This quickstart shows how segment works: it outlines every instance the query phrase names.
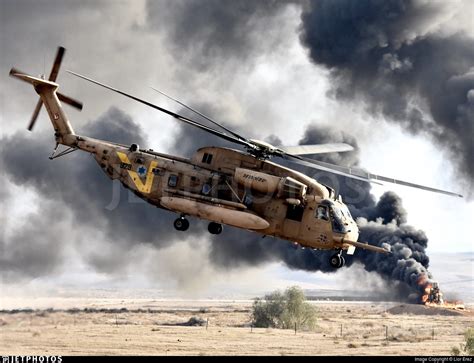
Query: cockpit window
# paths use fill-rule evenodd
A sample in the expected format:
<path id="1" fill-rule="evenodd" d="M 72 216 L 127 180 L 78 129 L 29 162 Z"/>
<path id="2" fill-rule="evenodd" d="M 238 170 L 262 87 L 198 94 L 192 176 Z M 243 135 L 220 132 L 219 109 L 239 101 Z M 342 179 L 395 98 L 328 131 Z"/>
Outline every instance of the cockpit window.
<path id="1" fill-rule="evenodd" d="M 319 211 L 318 211 L 320 207 L 325 207 L 328 212 L 328 220 L 331 220 L 332 227 L 334 232 L 339 233 L 346 233 L 347 229 L 344 222 L 348 215 L 346 209 L 344 209 L 344 215 L 341 210 L 342 208 L 346 208 L 345 206 L 341 206 L 341 209 L 333 201 L 329 200 L 322 200 L 316 211 L 316 216 L 318 216 Z"/>
<path id="2" fill-rule="evenodd" d="M 352 216 L 349 209 L 348 210 L 347 206 L 343 205 L 342 207 L 341 205 L 341 211 L 346 219 L 352 219 Z"/>
<path id="3" fill-rule="evenodd" d="M 342 219 L 343 217 L 343 215 L 341 211 L 338 207 L 334 206 L 333 205 L 332 209 L 335 215 L 338 219 Z"/>
<path id="4" fill-rule="evenodd" d="M 328 210 L 327 206 L 320 205 L 317 207 L 316 214 L 316 218 L 319 219 L 329 221 Z"/>
<path id="5" fill-rule="evenodd" d="M 346 228 L 343 221 L 343 217 L 342 213 L 337 206 L 333 205 L 331 207 L 331 211 L 333 230 L 336 232 L 340 233 L 344 233 L 346 232 Z"/>

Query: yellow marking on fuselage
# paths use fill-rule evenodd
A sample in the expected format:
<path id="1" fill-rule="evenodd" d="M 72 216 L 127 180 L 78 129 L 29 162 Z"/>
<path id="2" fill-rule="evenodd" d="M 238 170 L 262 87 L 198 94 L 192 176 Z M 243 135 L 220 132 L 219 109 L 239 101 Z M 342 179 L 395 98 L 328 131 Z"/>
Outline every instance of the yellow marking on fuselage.
<path id="1" fill-rule="evenodd" d="M 129 175 L 134 183 L 138 191 L 142 193 L 147 194 L 151 192 L 152 182 L 153 184 L 154 176 L 153 169 L 158 165 L 157 161 L 152 161 L 148 167 L 146 176 L 145 183 L 143 183 L 137 172 L 132 170 L 128 170 Z M 117 156 L 118 155 L 122 163 L 124 163 L 132 165 L 126 154 L 121 152 L 117 152 Z"/>

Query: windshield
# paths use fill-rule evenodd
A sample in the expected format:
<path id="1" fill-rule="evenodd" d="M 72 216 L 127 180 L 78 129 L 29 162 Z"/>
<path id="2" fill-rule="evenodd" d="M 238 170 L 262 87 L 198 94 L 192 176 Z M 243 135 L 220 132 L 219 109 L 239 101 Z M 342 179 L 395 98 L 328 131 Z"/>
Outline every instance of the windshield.
<path id="1" fill-rule="evenodd" d="M 333 205 L 331 207 L 332 223 L 334 232 L 345 233 L 346 229 L 343 220 L 343 215 L 341 211 L 337 206 Z"/>
<path id="2" fill-rule="evenodd" d="M 349 209 L 348 209 L 346 205 L 342 205 L 341 204 L 340 209 L 343 215 L 346 219 L 352 219 L 352 216 Z"/>

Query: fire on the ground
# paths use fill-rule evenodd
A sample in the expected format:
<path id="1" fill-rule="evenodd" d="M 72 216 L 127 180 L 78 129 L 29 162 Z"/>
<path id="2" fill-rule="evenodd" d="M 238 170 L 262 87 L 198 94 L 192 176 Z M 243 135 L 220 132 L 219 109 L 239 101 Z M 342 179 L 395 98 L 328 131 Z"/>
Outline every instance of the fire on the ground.
<path id="1" fill-rule="evenodd" d="M 437 282 L 430 281 L 426 276 L 421 276 L 418 282 L 419 286 L 423 286 L 423 294 L 421 297 L 421 303 L 428 306 L 448 308 L 451 309 L 465 309 L 463 302 L 459 301 L 445 301 L 442 293 Z"/>

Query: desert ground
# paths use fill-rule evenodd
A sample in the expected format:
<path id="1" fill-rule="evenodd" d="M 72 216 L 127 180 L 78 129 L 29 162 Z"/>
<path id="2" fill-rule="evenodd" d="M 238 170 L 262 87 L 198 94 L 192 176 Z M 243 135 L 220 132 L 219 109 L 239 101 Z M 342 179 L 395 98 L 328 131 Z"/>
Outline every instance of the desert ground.
<path id="1" fill-rule="evenodd" d="M 4 309 L 0 311 L 0 353 L 4 355 L 451 355 L 451 347 L 458 347 L 463 341 L 463 335 L 467 328 L 474 326 L 472 306 L 462 311 L 449 311 L 438 308 L 390 303 L 313 301 L 317 309 L 318 319 L 317 328 L 313 331 L 269 329 L 251 327 L 250 320 L 252 301 L 217 301 L 211 300 L 189 301 L 157 300 L 103 300 L 94 301 L 70 301 L 53 309 L 42 308 L 26 309 Z"/>

